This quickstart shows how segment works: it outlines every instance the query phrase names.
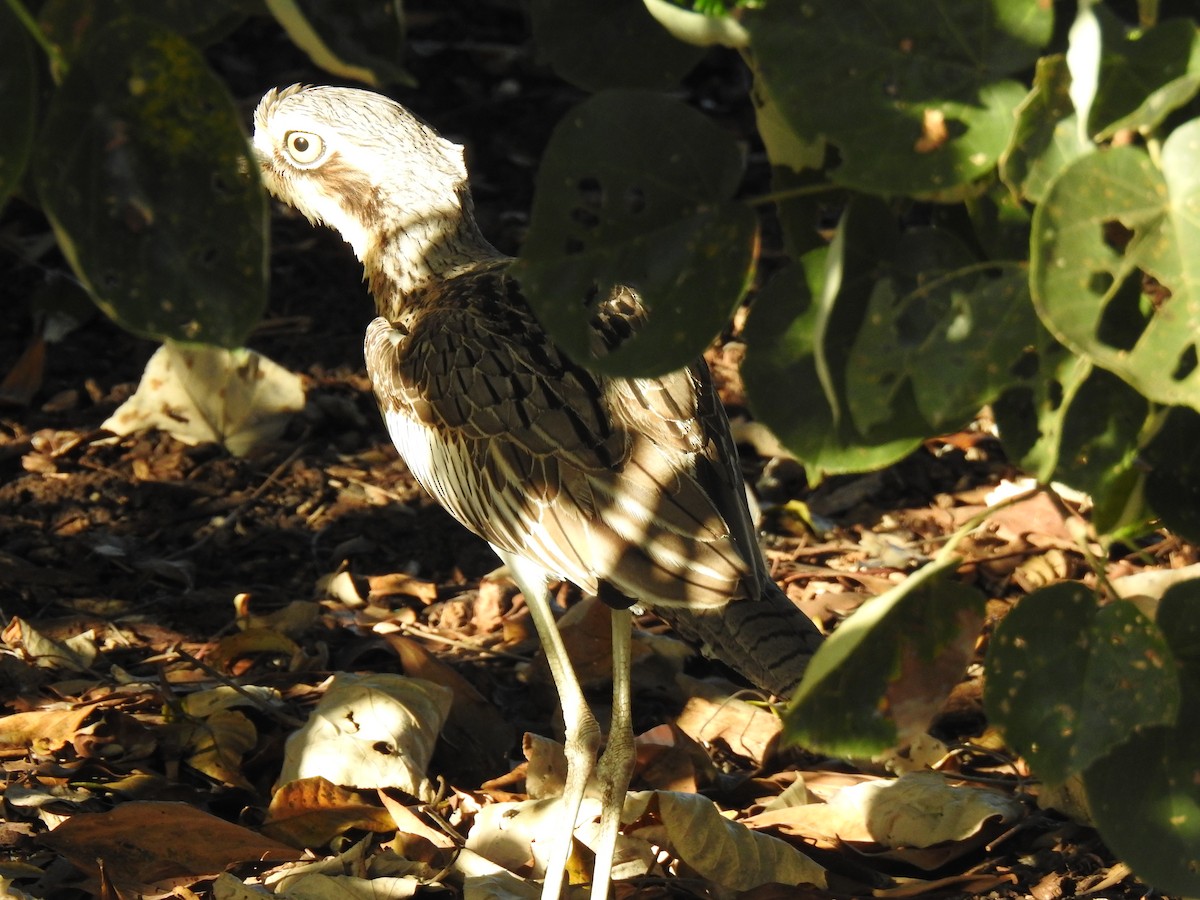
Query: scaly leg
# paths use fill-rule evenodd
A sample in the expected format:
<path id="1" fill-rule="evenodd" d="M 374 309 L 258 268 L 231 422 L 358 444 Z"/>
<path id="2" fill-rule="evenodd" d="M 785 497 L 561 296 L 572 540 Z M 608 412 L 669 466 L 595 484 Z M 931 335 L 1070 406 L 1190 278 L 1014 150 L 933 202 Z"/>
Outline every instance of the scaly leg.
<path id="1" fill-rule="evenodd" d="M 595 864 L 590 900 L 607 900 L 616 841 L 625 797 L 634 764 L 634 747 L 632 726 L 630 676 L 631 664 L 631 615 L 628 609 L 611 610 L 613 695 L 611 720 L 607 744 L 598 764 L 597 774 L 601 789 L 601 817 L 595 847 Z"/>
<path id="2" fill-rule="evenodd" d="M 556 836 L 550 852 L 541 896 L 543 900 L 559 900 L 576 821 L 588 783 L 595 769 L 600 742 L 600 730 L 583 694 L 551 610 L 548 589 L 550 578 L 544 570 L 519 556 L 495 548 L 514 579 L 521 588 L 543 647 L 563 707 L 567 771 L 562 800 L 564 826 Z M 606 897 L 609 874 L 607 869 L 603 874 L 604 893 Z"/>

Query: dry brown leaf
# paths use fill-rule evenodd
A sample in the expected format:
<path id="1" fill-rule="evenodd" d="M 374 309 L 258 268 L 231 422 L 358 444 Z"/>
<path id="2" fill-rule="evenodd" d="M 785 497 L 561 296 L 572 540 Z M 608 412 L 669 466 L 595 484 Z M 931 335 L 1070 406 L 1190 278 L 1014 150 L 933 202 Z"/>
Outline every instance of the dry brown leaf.
<path id="1" fill-rule="evenodd" d="M 562 744 L 549 738 L 528 732 L 523 735 L 522 749 L 527 762 L 525 774 L 527 794 L 533 799 L 551 798 L 561 795 L 564 789 L 566 772 L 566 759 Z"/>
<path id="2" fill-rule="evenodd" d="M 284 634 L 269 628 L 258 627 L 245 630 L 221 639 L 211 653 L 206 656 L 206 662 L 222 671 L 231 671 L 234 663 L 249 656 L 264 654 L 284 657 L 290 660 L 301 652 L 297 643 Z"/>
<path id="3" fill-rule="evenodd" d="M 62 668 L 77 672 L 88 672 L 98 653 L 94 632 L 90 629 L 61 641 L 49 637 L 20 617 L 13 617 L 0 637 L 8 647 L 19 650 L 39 667 Z"/>
<path id="4" fill-rule="evenodd" d="M 391 574 L 366 576 L 369 587 L 368 602 L 381 602 L 385 599 L 399 595 L 415 597 L 426 604 L 434 603 L 438 598 L 438 587 L 434 582 L 404 573 L 389 573 Z"/>
<path id="5" fill-rule="evenodd" d="M 0 383 L 0 404 L 24 407 L 29 405 L 33 398 L 41 388 L 44 376 L 46 351 L 46 340 L 38 334 L 32 338 L 16 361 Z"/>
<path id="6" fill-rule="evenodd" d="M 950 783 L 938 772 L 908 773 L 897 780 L 880 779 L 847 786 L 829 798 L 828 803 L 772 810 L 747 818 L 743 823 L 752 828 L 773 828 L 831 849 L 849 843 L 862 853 L 882 856 L 932 870 L 976 848 L 989 832 L 984 827 L 997 827 L 1015 820 L 1024 811 L 1019 802 L 999 792 Z"/>
<path id="7" fill-rule="evenodd" d="M 87 719 L 99 708 L 99 704 L 87 704 L 71 708 L 39 710 L 18 713 L 0 718 L 0 746 L 28 748 L 38 755 L 53 755 L 71 743 Z"/>
<path id="8" fill-rule="evenodd" d="M 84 871 L 97 874 L 97 860 L 103 860 L 109 877 L 119 884 L 147 885 L 184 883 L 204 877 L 212 877 L 237 862 L 256 860 L 295 860 L 302 855 L 295 849 L 182 803 L 133 800 L 103 814 L 76 814 L 41 839 Z"/>
<path id="9" fill-rule="evenodd" d="M 768 883 L 826 885 L 825 869 L 784 841 L 750 830 L 740 823 L 725 820 L 711 800 L 703 796 L 667 792 L 645 791 L 628 794 L 621 821 L 650 823 L 631 829 L 628 833 L 653 845 L 666 847 L 702 877 L 733 890 L 748 890 Z"/>
<path id="10" fill-rule="evenodd" d="M 217 711 L 197 724 L 192 733 L 188 748 L 190 754 L 185 761 L 191 767 L 217 781 L 240 787 L 253 792 L 255 787 L 242 774 L 242 758 L 253 749 L 257 742 L 257 732 L 253 723 L 240 711 L 227 709 Z"/>
<path id="11" fill-rule="evenodd" d="M 376 832 L 388 832 L 394 829 L 393 817 L 384 809 L 369 802 L 362 794 L 333 784 L 323 777 L 317 776 L 287 783 L 273 795 L 262 830 L 268 837 L 298 848 L 324 847 L 330 840 L 352 828 Z"/>
<path id="12" fill-rule="evenodd" d="M 453 701 L 442 732 L 443 741 L 454 750 L 460 767 L 494 772 L 513 743 L 514 729 L 494 705 L 453 668 L 437 659 L 417 641 L 399 634 L 386 634 L 383 638 L 399 657 L 404 673 L 446 687 L 452 692 Z"/>
<path id="13" fill-rule="evenodd" d="M 440 865 L 444 860 L 446 851 L 453 851 L 456 847 L 455 841 L 446 833 L 429 825 L 411 808 L 393 797 L 387 791 L 379 791 L 378 795 L 396 830 L 395 837 L 388 846 L 404 858 Z"/>
<path id="14" fill-rule="evenodd" d="M 983 623 L 983 617 L 967 609 L 959 609 L 955 616 L 955 639 L 944 647 L 934 660 L 930 660 L 915 652 L 911 643 L 906 644 L 900 660 L 899 673 L 888 682 L 886 696 L 898 735 L 897 742 L 901 744 L 911 743 L 927 730 L 955 686 L 962 680 L 963 674 L 974 653 L 976 640 Z"/>
<path id="15" fill-rule="evenodd" d="M 149 359 L 136 392 L 100 426 L 121 436 L 149 428 L 158 428 L 189 444 L 219 441 L 235 456 L 243 456 L 260 443 L 277 439 L 293 414 L 304 408 L 305 392 L 300 377 L 255 351 L 242 348 L 232 350 L 202 345 L 167 342 Z"/>
<path id="16" fill-rule="evenodd" d="M 713 782 L 716 771 L 711 759 L 703 747 L 676 725 L 663 724 L 637 736 L 635 740 L 636 768 L 640 782 L 651 789 L 693 793 Z"/>
<path id="17" fill-rule="evenodd" d="M 559 630 L 581 684 L 586 687 L 602 685 L 612 678 L 611 616 L 608 608 L 596 598 L 588 597 L 571 607 L 559 621 Z"/>
<path id="18" fill-rule="evenodd" d="M 690 697 L 677 721 L 678 728 L 703 745 L 721 741 L 733 752 L 749 760 L 758 768 L 777 745 L 782 728 L 781 720 L 772 713 L 738 698 L 725 696 L 710 685 L 690 679 L 680 680 Z"/>

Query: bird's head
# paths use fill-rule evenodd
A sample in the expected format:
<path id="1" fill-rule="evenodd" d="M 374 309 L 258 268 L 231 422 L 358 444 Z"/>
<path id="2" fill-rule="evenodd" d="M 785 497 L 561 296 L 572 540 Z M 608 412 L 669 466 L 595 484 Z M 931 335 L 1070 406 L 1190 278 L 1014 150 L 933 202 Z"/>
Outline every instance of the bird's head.
<path id="1" fill-rule="evenodd" d="M 322 222 L 338 230 L 365 263 L 397 232 L 436 239 L 436 232 L 470 211 L 462 147 L 444 139 L 398 103 L 374 92 L 342 87 L 294 85 L 281 90 L 272 89 L 261 100 L 255 112 L 253 144 L 267 190 L 315 222 Z"/>

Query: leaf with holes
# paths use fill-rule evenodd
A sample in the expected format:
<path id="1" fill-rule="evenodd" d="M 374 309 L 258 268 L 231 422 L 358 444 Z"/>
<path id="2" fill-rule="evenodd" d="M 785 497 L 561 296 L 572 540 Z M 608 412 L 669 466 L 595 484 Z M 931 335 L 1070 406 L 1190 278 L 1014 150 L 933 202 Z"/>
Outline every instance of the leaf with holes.
<path id="1" fill-rule="evenodd" d="M 1044 329 L 1038 329 L 1038 339 L 1029 349 L 1025 368 L 1039 376 L 1007 390 L 992 406 L 1008 456 L 1041 482 L 1061 481 L 1094 497 L 1092 522 L 1099 534 L 1110 534 L 1123 527 L 1143 524 L 1145 510 L 1140 491 L 1145 464 L 1140 460 L 1139 440 L 1150 414 L 1149 404 L 1137 391 L 1111 373 L 1074 354 L 1053 339 Z"/>
<path id="2" fill-rule="evenodd" d="M 577 361 L 604 372 L 650 376 L 674 370 L 693 361 L 720 331 L 747 287 L 758 225 L 752 209 L 730 200 L 742 175 L 742 153 L 732 137 L 700 114 L 678 102 L 654 95 L 631 92 L 609 92 L 596 95 L 567 114 L 554 132 L 539 174 L 529 236 L 513 269 L 544 327 Z M 595 350 L 597 307 L 621 284 L 634 289 L 647 313 L 625 341 L 603 353 Z"/>
<path id="3" fill-rule="evenodd" d="M 1124 147 L 1082 157 L 1070 165 L 1052 185 L 1034 215 L 1031 257 L 1031 290 L 1037 311 L 1050 330 L 1064 343 L 1122 377 L 1152 401 L 1200 407 L 1200 365 L 1196 365 L 1200 329 L 1200 225 L 1200 122 L 1197 118 L 1178 128 L 1163 144 L 1160 167 L 1142 149 Z"/>
<path id="4" fill-rule="evenodd" d="M 1084 773 L 1083 780 L 1092 814 L 1105 843 L 1146 883 L 1174 896 L 1200 896 L 1200 782 L 1196 774 L 1196 749 L 1200 742 L 1200 580 L 1194 579 L 1175 584 L 1163 596 L 1156 619 L 1174 657 L 1182 692 L 1177 721 L 1135 731 L 1131 720 L 1129 740 L 1098 760 Z"/>
<path id="5" fill-rule="evenodd" d="M 238 110 L 199 52 L 175 32 L 146 20 L 128 18 L 91 32 L 48 110 L 33 171 L 36 188 L 63 251 L 99 306 L 122 326 L 143 335 L 235 347 L 241 345 L 265 306 L 265 196 L 255 177 Z"/>
<path id="6" fill-rule="evenodd" d="M 989 720 L 1001 727 L 1012 746 L 1027 758 L 1039 776 L 1050 783 L 1062 783 L 1069 775 L 1077 774 L 1127 740 L 1136 730 L 1173 722 L 1180 704 L 1180 687 L 1171 651 L 1158 628 L 1126 600 L 1100 606 L 1093 592 L 1082 584 L 1064 582 L 1030 593 L 999 625 L 987 654 L 985 706 Z"/>
<path id="7" fill-rule="evenodd" d="M 531 0 L 528 9 L 539 60 L 550 65 L 558 76 L 589 91 L 616 88 L 672 89 L 701 58 L 704 48 L 683 43 L 672 36 L 656 21 L 641 0 L 607 0 L 599 4 L 592 0 Z"/>
<path id="8" fill-rule="evenodd" d="M 1014 128 L 1013 111 L 1026 92 L 1012 77 L 1032 65 L 1052 32 L 1053 12 L 1050 5 L 1029 0 L 966 0 L 934 5 L 876 0 L 837 2 L 798 4 L 777 2 L 747 11 L 742 21 L 749 32 L 756 69 L 796 136 L 809 140 L 823 136 L 840 149 L 842 163 L 831 174 L 836 182 L 870 192 L 956 196 L 994 167 Z"/>

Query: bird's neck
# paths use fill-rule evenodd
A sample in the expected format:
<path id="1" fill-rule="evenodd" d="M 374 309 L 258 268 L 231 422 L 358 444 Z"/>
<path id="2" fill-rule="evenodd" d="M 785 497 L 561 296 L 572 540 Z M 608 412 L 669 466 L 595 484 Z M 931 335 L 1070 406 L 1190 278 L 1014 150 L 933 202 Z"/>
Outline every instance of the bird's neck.
<path id="1" fill-rule="evenodd" d="M 504 258 L 482 235 L 474 218 L 469 195 L 464 192 L 452 200 L 418 215 L 410 215 L 390 228 L 381 230 L 361 256 L 370 290 L 376 301 L 378 314 L 394 321 L 411 296 L 429 285 L 480 264 Z"/>

